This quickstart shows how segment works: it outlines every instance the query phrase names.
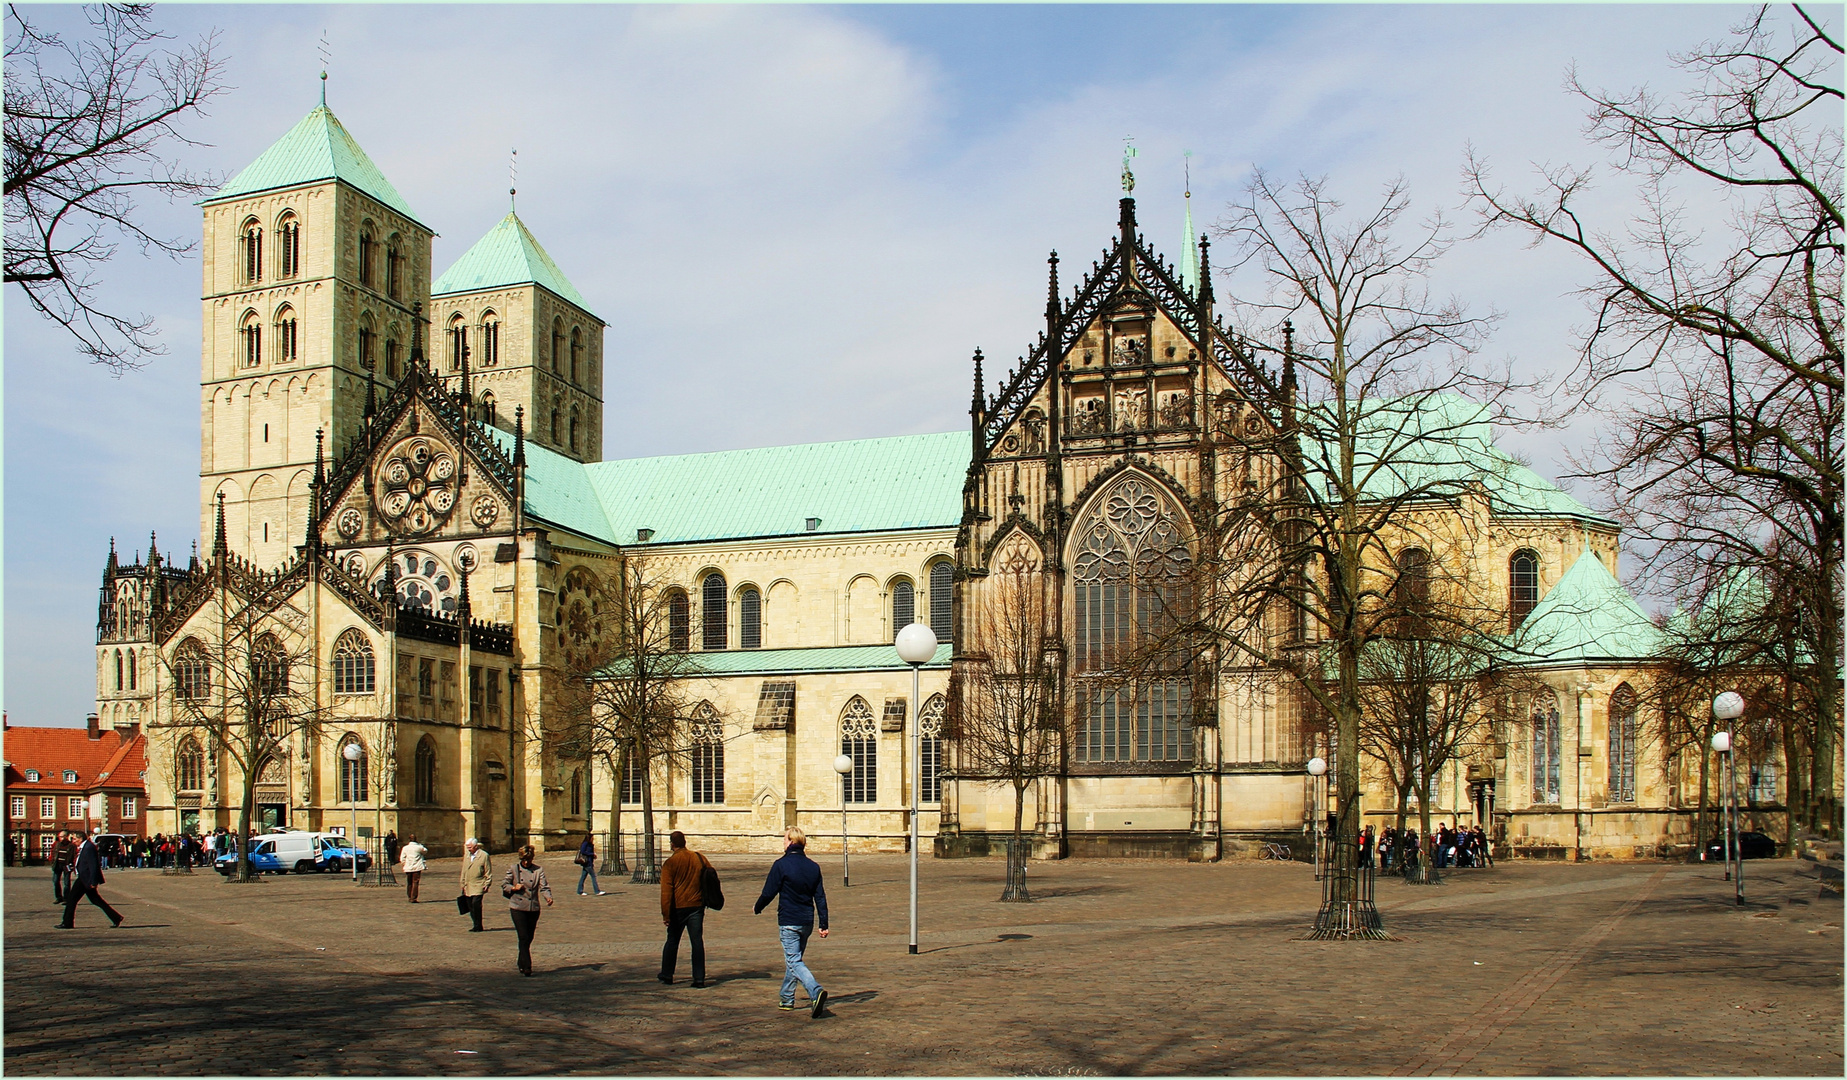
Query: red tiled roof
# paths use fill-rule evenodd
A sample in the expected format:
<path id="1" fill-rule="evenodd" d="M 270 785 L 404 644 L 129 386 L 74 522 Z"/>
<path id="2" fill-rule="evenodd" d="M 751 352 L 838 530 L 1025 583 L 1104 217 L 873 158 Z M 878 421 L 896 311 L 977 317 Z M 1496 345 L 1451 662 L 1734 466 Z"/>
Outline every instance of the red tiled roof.
<path id="1" fill-rule="evenodd" d="M 10 793 L 78 793 L 101 787 L 141 789 L 146 785 L 141 774 L 146 770 L 146 737 L 138 733 L 126 740 L 115 730 L 104 731 L 99 739 L 91 740 L 85 728 L 7 726 L 0 746 L 6 765 L 5 786 Z M 25 780 L 27 769 L 37 769 L 41 778 L 36 784 Z M 76 783 L 64 783 L 64 770 L 76 770 Z"/>

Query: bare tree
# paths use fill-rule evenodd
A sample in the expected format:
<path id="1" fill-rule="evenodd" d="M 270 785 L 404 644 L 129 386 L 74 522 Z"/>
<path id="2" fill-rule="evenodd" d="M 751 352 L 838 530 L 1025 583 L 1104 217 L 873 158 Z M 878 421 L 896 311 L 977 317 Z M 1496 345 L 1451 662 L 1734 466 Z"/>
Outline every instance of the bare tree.
<path id="1" fill-rule="evenodd" d="M 1617 95 L 1585 87 L 1574 74 L 1568 86 L 1588 105 L 1590 138 L 1611 150 L 1616 171 L 1638 182 L 1640 206 L 1622 234 L 1606 232 L 1578 212 L 1594 173 L 1572 166 L 1545 170 L 1539 193 L 1512 195 L 1491 184 L 1485 162 L 1471 156 L 1466 184 L 1485 223 L 1526 229 L 1536 242 L 1561 242 L 1584 258 L 1594 278 L 1582 291 L 1594 312 L 1566 400 L 1604 404 L 1610 422 L 1581 469 L 1601 484 L 1613 511 L 1640 540 L 1646 570 L 1663 594 L 1695 593 L 1710 565 L 1754 568 L 1798 615 L 1799 662 L 1783 670 L 1819 710 L 1804 788 L 1810 827 L 1838 836 L 1841 808 L 1835 795 L 1841 728 L 1842 478 L 1842 45 L 1837 35 L 1799 6 L 1782 22 L 1762 8 L 1727 37 L 1673 58 L 1698 86 L 1671 100 L 1642 89 Z M 1681 200 L 1692 193 L 1725 199 L 1732 216 L 1715 230 L 1696 224 Z"/>
<path id="2" fill-rule="evenodd" d="M 957 778 L 1002 781 L 1013 789 L 1014 811 L 1003 901 L 1030 902 L 1025 876 L 1024 811 L 1027 794 L 1040 780 L 1059 771 L 1063 750 L 1057 676 L 1060 661 L 1048 627 L 1047 581 L 1036 556 L 1021 552 L 1008 559 L 985 581 L 979 609 L 966 630 L 971 638 L 965 664 L 959 672 L 955 710 L 949 718 L 948 734 L 958 754 Z"/>
<path id="3" fill-rule="evenodd" d="M 5 101 L 5 282 L 19 284 L 32 306 L 73 335 L 81 353 L 119 373 L 139 366 L 145 357 L 167 351 L 157 342 L 154 317 L 118 314 L 100 296 L 100 272 L 123 240 L 176 257 L 191 249 L 192 243 L 155 235 L 137 221 L 135 197 L 144 191 L 174 199 L 210 194 L 221 180 L 181 169 L 171 157 L 172 144 L 202 145 L 182 134 L 179 126 L 225 88 L 214 32 L 176 53 L 157 48 L 169 36 L 153 28 L 151 4 L 111 4 L 84 8 L 91 32 L 82 40 L 68 40 L 35 26 L 15 5 L 7 5 Z"/>
<path id="4" fill-rule="evenodd" d="M 241 777 L 235 880 L 251 880 L 248 839 L 254 814 L 257 785 L 265 764 L 285 762 L 297 735 L 314 731 L 326 718 L 326 710 L 316 704 L 313 645 L 304 613 L 257 588 L 251 598 L 219 581 L 195 625 L 211 625 L 211 633 L 189 635 L 161 656 L 172 688 L 170 718 L 156 725 L 172 732 L 175 743 L 187 733 L 197 733 L 213 755 L 226 755 Z M 250 575 L 252 582 L 274 581 L 274 575 Z"/>
<path id="5" fill-rule="evenodd" d="M 1328 719 L 1336 741 L 1336 858 L 1316 934 L 1337 937 L 1378 936 L 1378 915 L 1361 897 L 1357 867 L 1359 756 L 1364 678 L 1362 659 L 1372 641 L 1391 636 L 1404 549 L 1423 551 L 1425 568 L 1457 559 L 1435 523 L 1455 520 L 1453 508 L 1493 465 L 1488 424 L 1512 384 L 1470 375 L 1467 361 L 1493 322 L 1430 295 L 1427 274 L 1455 238 L 1441 215 L 1415 227 L 1408 243 L 1399 239 L 1410 204 L 1401 181 L 1390 184 L 1373 210 L 1348 218 L 1320 180 L 1305 178 L 1285 188 L 1259 171 L 1217 230 L 1237 247 L 1234 268 L 1254 272 L 1268 285 L 1263 300 L 1244 306 L 1244 324 L 1281 326 L 1283 341 L 1281 371 L 1257 370 L 1261 393 L 1249 408 L 1229 401 L 1214 416 L 1224 478 L 1204 536 L 1196 641 L 1215 650 L 1222 668 L 1296 685 Z"/>

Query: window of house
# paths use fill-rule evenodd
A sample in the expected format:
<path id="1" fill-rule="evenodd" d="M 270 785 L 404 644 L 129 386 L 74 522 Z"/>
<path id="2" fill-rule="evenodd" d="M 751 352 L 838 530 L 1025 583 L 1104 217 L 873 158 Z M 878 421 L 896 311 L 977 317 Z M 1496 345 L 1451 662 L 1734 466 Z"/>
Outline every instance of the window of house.
<path id="1" fill-rule="evenodd" d="M 28 769 L 25 774 L 27 782 L 36 783 L 40 781 L 41 775 L 38 770 Z"/>
<path id="2" fill-rule="evenodd" d="M 727 614 L 726 581 L 722 573 L 715 572 L 708 575 L 702 582 L 702 648 L 709 650 L 721 650 L 727 648 Z"/>
<path id="3" fill-rule="evenodd" d="M 78 774 L 76 770 L 65 770 L 63 773 L 63 782 L 67 784 L 74 784 L 78 782 Z"/>
<path id="4" fill-rule="evenodd" d="M 1777 781 L 1777 766 L 1772 762 L 1763 762 L 1751 768 L 1746 795 L 1747 801 L 1755 804 L 1778 802 Z"/>
<path id="5" fill-rule="evenodd" d="M 690 602 L 684 591 L 674 590 L 668 597 L 669 650 L 684 652 L 690 650 Z"/>
<path id="6" fill-rule="evenodd" d="M 417 803 L 427 805 L 436 803 L 436 754 L 433 741 L 430 736 L 426 735 L 419 741 L 415 756 L 414 783 L 414 798 Z"/>
<path id="7" fill-rule="evenodd" d="M 56 843 L 56 838 L 55 833 L 48 832 L 40 835 L 39 842 L 41 850 L 41 855 L 48 858 Z"/>
<path id="8" fill-rule="evenodd" d="M 759 649 L 762 643 L 761 624 L 762 605 L 760 592 L 754 587 L 747 586 L 739 591 L 740 613 L 740 649 Z"/>
<path id="9" fill-rule="evenodd" d="M 68 812 L 67 816 L 71 819 L 83 819 L 87 817 L 87 800 L 82 797 L 73 796 L 68 799 Z"/>
<path id="10" fill-rule="evenodd" d="M 340 801 L 352 803 L 363 802 L 366 796 L 368 781 L 368 758 L 363 743 L 354 735 L 348 735 L 341 743 L 337 752 L 339 764 L 339 791 Z M 352 760 L 347 760 L 346 749 L 348 745 L 359 746 L 360 753 Z"/>
<path id="11" fill-rule="evenodd" d="M 946 643 L 951 640 L 953 624 L 952 615 L 953 580 L 953 564 L 947 560 L 940 560 L 930 567 L 930 605 L 929 614 L 931 627 L 939 643 Z"/>
<path id="12" fill-rule="evenodd" d="M 138 799 L 134 796 L 122 796 L 121 801 L 121 817 L 126 820 L 138 817 Z"/>
<path id="13" fill-rule="evenodd" d="M 55 797 L 41 797 L 40 802 L 40 817 L 47 820 L 56 818 L 56 802 Z"/>
<path id="14" fill-rule="evenodd" d="M 358 629 L 350 629 L 342 634 L 336 642 L 332 661 L 334 694 L 371 694 L 375 692 L 375 657 L 368 639 Z"/>
<path id="15" fill-rule="evenodd" d="M 847 803 L 871 803 L 877 801 L 877 722 L 868 703 L 862 697 L 854 696 L 844 709 L 840 721 L 841 753 L 851 758 L 853 764 L 852 771 L 843 777 L 844 798 Z"/>
<path id="16" fill-rule="evenodd" d="M 246 283 L 255 283 L 261 281 L 262 257 L 262 227 L 252 220 L 245 225 L 242 235 L 242 243 L 244 251 L 244 277 Z"/>
<path id="17" fill-rule="evenodd" d="M 1637 696 L 1628 683 L 1622 683 L 1612 695 L 1609 706 L 1609 799 L 1613 802 L 1634 802 L 1636 798 L 1636 757 L 1637 747 L 1636 730 Z"/>
<path id="18" fill-rule="evenodd" d="M 919 734 L 920 800 L 925 803 L 941 802 L 941 779 L 943 760 L 942 727 L 946 704 L 944 697 L 938 693 L 926 701 L 921 709 L 918 722 Z"/>
<path id="19" fill-rule="evenodd" d="M 197 741 L 188 736 L 180 745 L 176 753 L 176 766 L 178 790 L 189 791 L 201 790 L 204 786 L 204 755 Z"/>
<path id="20" fill-rule="evenodd" d="M 10 817 L 16 820 L 26 818 L 26 799 L 22 796 L 15 796 L 10 799 L 9 803 Z"/>
<path id="21" fill-rule="evenodd" d="M 1430 555 L 1425 549 L 1413 547 L 1401 550 L 1396 559 L 1397 577 L 1394 586 L 1394 596 L 1400 606 L 1410 608 L 1427 605 L 1430 598 Z"/>
<path id="22" fill-rule="evenodd" d="M 891 590 L 892 601 L 892 610 L 891 633 L 894 638 L 897 632 L 915 621 L 915 591 L 911 581 L 902 579 L 893 583 Z"/>
<path id="23" fill-rule="evenodd" d="M 724 784 L 724 748 L 722 723 L 718 720 L 715 709 L 708 703 L 700 703 L 690 733 L 692 744 L 691 767 L 691 802 L 698 804 L 721 804 L 725 801 Z"/>
<path id="24" fill-rule="evenodd" d="M 1529 549 L 1522 549 L 1514 553 L 1509 562 L 1510 590 L 1509 604 L 1511 627 L 1517 628 L 1537 604 L 1539 591 L 1539 561 L 1537 553 Z"/>
<path id="25" fill-rule="evenodd" d="M 284 215 L 278 226 L 279 256 L 279 276 L 284 278 L 295 277 L 300 271 L 300 223 L 291 215 Z"/>
<path id="26" fill-rule="evenodd" d="M 196 639 L 187 639 L 180 647 L 174 666 L 177 697 L 198 702 L 209 698 L 211 686 L 210 664 L 203 648 Z"/>

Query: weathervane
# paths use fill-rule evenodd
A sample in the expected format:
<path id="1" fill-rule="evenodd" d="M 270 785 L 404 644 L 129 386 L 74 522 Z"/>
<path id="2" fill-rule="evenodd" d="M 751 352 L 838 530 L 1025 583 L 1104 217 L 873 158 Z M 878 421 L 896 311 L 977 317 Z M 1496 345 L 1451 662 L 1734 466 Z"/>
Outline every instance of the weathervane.
<path id="1" fill-rule="evenodd" d="M 515 202 L 517 191 L 517 149 L 513 147 L 510 151 L 509 180 L 509 201 L 510 211 L 515 209 Z"/>
<path id="2" fill-rule="evenodd" d="M 1125 194 L 1132 194 L 1135 185 L 1135 181 L 1131 167 L 1131 159 L 1138 155 L 1132 141 L 1134 136 L 1124 136 L 1124 149 L 1121 179 L 1122 189 Z"/>
<path id="3" fill-rule="evenodd" d="M 320 74 L 321 85 L 321 106 L 326 106 L 326 85 L 328 77 L 328 71 L 330 56 L 330 47 L 327 37 L 327 33 L 324 27 L 320 40 L 318 48 L 321 61 L 322 70 Z"/>
<path id="4" fill-rule="evenodd" d="M 1190 159 L 1193 152 L 1189 149 L 1183 151 L 1184 162 L 1183 164 L 1185 179 L 1185 189 L 1184 194 L 1185 198 L 1190 199 Z"/>

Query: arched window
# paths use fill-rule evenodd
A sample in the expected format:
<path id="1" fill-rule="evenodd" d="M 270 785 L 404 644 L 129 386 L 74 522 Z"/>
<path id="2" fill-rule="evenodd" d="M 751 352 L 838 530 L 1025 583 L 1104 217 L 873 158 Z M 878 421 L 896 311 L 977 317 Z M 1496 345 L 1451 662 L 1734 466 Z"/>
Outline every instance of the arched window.
<path id="1" fill-rule="evenodd" d="M 124 687 L 123 653 L 118 648 L 114 653 L 115 679 L 114 690 L 121 691 Z"/>
<path id="2" fill-rule="evenodd" d="M 583 811 L 583 789 L 584 774 L 582 769 L 577 769 L 573 771 L 569 785 L 570 801 L 570 816 L 581 816 Z"/>
<path id="3" fill-rule="evenodd" d="M 582 335 L 581 328 L 574 326 L 571 331 L 570 340 L 570 359 L 569 378 L 574 385 L 580 382 L 580 356 L 582 349 Z"/>
<path id="4" fill-rule="evenodd" d="M 931 696 L 924 704 L 919 714 L 918 725 L 919 733 L 920 801 L 924 803 L 936 803 L 941 801 L 941 778 L 943 741 L 941 733 L 946 704 L 943 695 L 937 694 Z"/>
<path id="5" fill-rule="evenodd" d="M 690 650 L 690 606 L 689 599 L 685 592 L 675 589 L 667 598 L 668 618 L 668 632 L 669 650 L 683 652 Z"/>
<path id="6" fill-rule="evenodd" d="M 437 802 L 436 789 L 436 753 L 433 740 L 428 734 L 420 739 L 415 753 L 414 766 L 414 799 L 418 804 L 429 805 Z"/>
<path id="7" fill-rule="evenodd" d="M 1184 539 L 1182 509 L 1151 481 L 1131 474 L 1091 500 L 1076 532 L 1075 583 L 1078 760 L 1091 762 L 1189 760 L 1192 754 L 1190 676 L 1184 648 L 1176 647 L 1132 673 L 1115 670 L 1148 643 L 1170 641 L 1191 607 L 1187 578 L 1192 563 Z"/>
<path id="8" fill-rule="evenodd" d="M 898 579 L 891 586 L 891 601 L 892 607 L 891 634 L 894 638 L 899 630 L 915 621 L 915 590 L 909 579 Z"/>
<path id="9" fill-rule="evenodd" d="M 555 319 L 552 330 L 551 339 L 551 370 L 554 375 L 560 374 L 563 357 L 565 338 L 561 319 Z"/>
<path id="10" fill-rule="evenodd" d="M 491 391 L 487 391 L 482 394 L 480 411 L 482 421 L 489 425 L 494 425 L 497 421 L 497 404 L 495 396 Z"/>
<path id="11" fill-rule="evenodd" d="M 850 757 L 853 763 L 852 772 L 843 777 L 845 801 L 849 803 L 874 803 L 877 799 L 877 724 L 873 712 L 865 699 L 856 695 L 848 703 L 840 718 L 841 753 Z"/>
<path id="12" fill-rule="evenodd" d="M 450 370 L 457 371 L 461 370 L 464 353 L 467 347 L 467 328 L 465 318 L 459 313 L 454 313 L 449 321 L 448 328 L 450 363 Z"/>
<path id="13" fill-rule="evenodd" d="M 755 587 L 747 586 L 739 591 L 740 628 L 739 647 L 745 649 L 759 649 L 762 643 L 761 626 L 761 594 Z"/>
<path id="14" fill-rule="evenodd" d="M 1396 558 L 1397 575 L 1393 587 L 1394 597 L 1399 607 L 1413 610 L 1427 605 L 1430 599 L 1430 557 L 1427 550 L 1417 547 L 1401 549 Z"/>
<path id="15" fill-rule="evenodd" d="M 243 263 L 244 279 L 246 283 L 255 283 L 261 281 L 262 261 L 262 226 L 254 219 L 250 219 L 245 224 L 242 231 Z"/>
<path id="16" fill-rule="evenodd" d="M 289 693 L 289 662 L 286 654 L 277 638 L 272 634 L 265 633 L 258 638 L 253 647 L 251 657 L 251 686 L 258 701 L 270 702 Z"/>
<path id="17" fill-rule="evenodd" d="M 357 330 L 357 356 L 359 367 L 363 370 L 375 370 L 377 343 L 377 336 L 370 314 L 365 314 Z"/>
<path id="18" fill-rule="evenodd" d="M 480 329 L 480 347 L 479 366 L 486 367 L 496 366 L 498 362 L 498 342 L 500 323 L 496 314 L 491 310 L 483 313 Z"/>
<path id="19" fill-rule="evenodd" d="M 619 798 L 623 804 L 638 804 L 642 802 L 643 779 L 643 770 L 632 751 L 623 755 L 624 766 Z"/>
<path id="20" fill-rule="evenodd" d="M 402 258 L 399 248 L 400 238 L 395 234 L 387 240 L 385 266 L 386 294 L 393 299 L 399 298 L 401 284 Z"/>
<path id="21" fill-rule="evenodd" d="M 244 316 L 240 332 L 242 339 L 244 366 L 250 369 L 261 365 L 262 359 L 262 331 L 261 320 L 255 312 L 251 311 Z"/>
<path id="22" fill-rule="evenodd" d="M 1611 697 L 1609 707 L 1609 801 L 1614 802 L 1634 802 L 1636 798 L 1636 743 L 1637 697 L 1627 682 L 1617 686 Z"/>
<path id="23" fill-rule="evenodd" d="M 356 628 L 342 633 L 336 642 L 332 658 L 333 690 L 335 694 L 370 694 L 375 692 L 375 662 L 373 650 L 367 637 Z"/>
<path id="24" fill-rule="evenodd" d="M 371 289 L 374 285 L 378 245 L 369 224 L 362 226 L 358 247 L 358 268 L 360 284 Z"/>
<path id="25" fill-rule="evenodd" d="M 277 229 L 278 239 L 279 277 L 286 278 L 294 277 L 301 272 L 300 255 L 300 229 L 299 222 L 292 213 L 286 213 L 279 219 Z"/>
<path id="26" fill-rule="evenodd" d="M 1560 803 L 1562 754 L 1560 714 L 1555 693 L 1545 691 L 1536 697 L 1530 717 L 1532 740 L 1531 772 L 1532 778 L 1532 801 L 1537 804 L 1556 804 Z"/>
<path id="27" fill-rule="evenodd" d="M 401 372 L 400 354 L 401 350 L 400 344 L 396 337 L 397 329 L 395 325 L 391 328 L 384 347 L 385 370 L 387 378 L 394 381 L 400 378 Z"/>
<path id="28" fill-rule="evenodd" d="M 336 755 L 339 765 L 339 801 L 352 803 L 365 802 L 368 785 L 368 759 L 364 745 L 356 735 L 349 734 L 340 743 Z M 345 748 L 349 745 L 358 746 L 360 751 L 356 758 L 348 761 Z"/>
<path id="29" fill-rule="evenodd" d="M 702 582 L 702 647 L 707 650 L 721 650 L 727 648 L 727 626 L 726 581 L 722 573 L 715 572 L 708 575 Z"/>
<path id="30" fill-rule="evenodd" d="M 578 450 L 579 436 L 579 412 L 575 404 L 571 409 L 568 432 L 569 440 L 569 448 L 574 452 Z"/>
<path id="31" fill-rule="evenodd" d="M 275 325 L 277 358 L 283 362 L 295 361 L 298 357 L 297 318 L 291 306 L 285 304 L 278 311 Z"/>
<path id="32" fill-rule="evenodd" d="M 135 650 L 130 649 L 126 656 L 128 683 L 128 690 L 135 691 L 138 687 L 138 658 Z"/>
<path id="33" fill-rule="evenodd" d="M 204 648 L 196 639 L 188 638 L 177 650 L 174 664 L 176 696 L 184 700 L 203 701 L 211 696 L 211 678 L 210 663 Z"/>
<path id="34" fill-rule="evenodd" d="M 939 643 L 948 643 L 951 639 L 953 627 L 952 608 L 954 565 L 948 560 L 939 560 L 930 567 L 929 576 L 930 589 L 929 604 L 929 617 L 930 625 Z"/>
<path id="35" fill-rule="evenodd" d="M 697 707 L 690 731 L 692 745 L 691 780 L 691 802 L 697 804 L 721 804 L 725 802 L 723 728 L 715 710 L 709 702 L 703 702 Z"/>
<path id="36" fill-rule="evenodd" d="M 1510 590 L 1509 604 L 1511 627 L 1516 629 L 1537 604 L 1539 597 L 1539 556 L 1530 549 L 1521 549 L 1511 556 L 1509 564 Z"/>
<path id="37" fill-rule="evenodd" d="M 560 445 L 560 411 L 554 406 L 551 412 L 550 421 L 550 434 L 552 445 Z"/>
<path id="38" fill-rule="evenodd" d="M 197 741 L 189 735 L 178 745 L 175 762 L 178 790 L 191 791 L 201 790 L 204 786 L 204 755 Z"/>

